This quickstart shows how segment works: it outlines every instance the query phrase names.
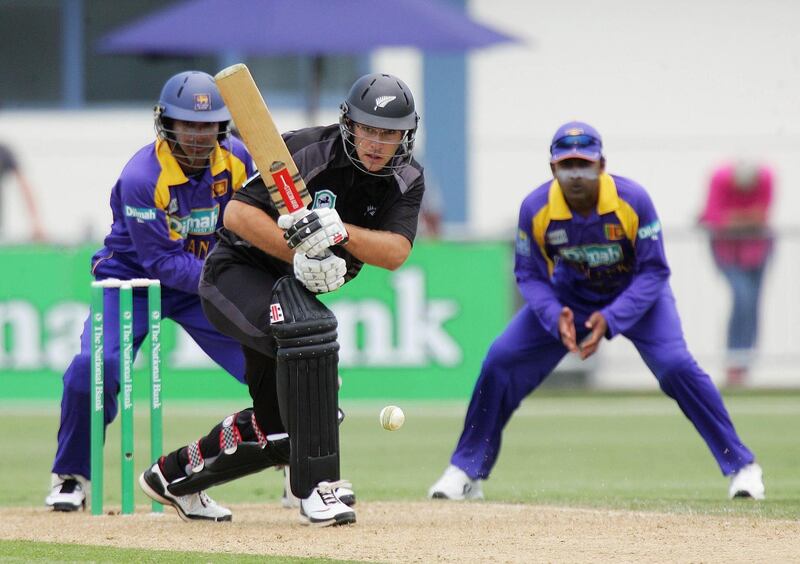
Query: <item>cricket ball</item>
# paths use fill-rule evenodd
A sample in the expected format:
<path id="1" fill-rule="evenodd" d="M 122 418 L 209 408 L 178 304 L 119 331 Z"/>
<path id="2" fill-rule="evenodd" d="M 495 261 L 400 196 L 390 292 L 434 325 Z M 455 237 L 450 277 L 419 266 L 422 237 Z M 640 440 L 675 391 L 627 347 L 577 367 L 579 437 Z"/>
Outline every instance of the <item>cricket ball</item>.
<path id="1" fill-rule="evenodd" d="M 388 405 L 382 409 L 379 416 L 380 423 L 383 428 L 390 431 L 395 431 L 404 425 L 405 417 L 404 413 L 400 407 L 392 405 Z"/>

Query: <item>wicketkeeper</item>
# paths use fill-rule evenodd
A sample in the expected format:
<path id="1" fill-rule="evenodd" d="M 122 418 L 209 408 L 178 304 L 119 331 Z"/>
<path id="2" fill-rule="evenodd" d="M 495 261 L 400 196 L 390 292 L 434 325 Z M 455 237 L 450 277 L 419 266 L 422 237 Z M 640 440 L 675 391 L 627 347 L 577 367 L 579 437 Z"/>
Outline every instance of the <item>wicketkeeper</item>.
<path id="1" fill-rule="evenodd" d="M 216 242 L 215 231 L 222 223 L 222 213 L 234 193 L 253 172 L 252 160 L 241 141 L 229 135 L 230 115 L 211 76 L 200 71 L 186 71 L 173 76 L 165 83 L 155 110 L 156 141 L 140 149 L 127 163 L 111 193 L 113 223 L 101 249 L 92 258 L 92 274 L 96 279 L 115 278 L 122 279 L 149 278 L 160 279 L 162 287 L 162 315 L 179 323 L 210 357 L 238 380 L 244 380 L 244 360 L 237 343 L 212 327 L 203 312 L 197 292 L 203 261 Z M 57 450 L 52 470 L 52 490 L 45 502 L 56 511 L 73 511 L 84 507 L 90 471 L 90 400 L 91 324 L 88 316 L 81 337 L 81 349 L 65 372 Z M 108 289 L 104 301 L 104 329 L 105 425 L 116 417 L 119 388 L 118 289 Z M 148 329 L 146 289 L 136 289 L 133 296 L 134 354 L 145 339 Z M 211 506 L 203 509 L 204 514 L 220 514 Z"/>

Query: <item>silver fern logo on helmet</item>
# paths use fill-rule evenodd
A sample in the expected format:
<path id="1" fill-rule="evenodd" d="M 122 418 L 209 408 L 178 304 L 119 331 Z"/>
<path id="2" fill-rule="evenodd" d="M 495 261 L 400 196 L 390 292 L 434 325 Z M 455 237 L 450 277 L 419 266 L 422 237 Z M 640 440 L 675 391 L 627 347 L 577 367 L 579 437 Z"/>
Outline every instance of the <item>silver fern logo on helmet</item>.
<path id="1" fill-rule="evenodd" d="M 390 102 L 396 99 L 396 96 L 381 96 L 375 99 L 375 106 L 372 110 L 377 110 L 378 107 L 383 108 Z"/>

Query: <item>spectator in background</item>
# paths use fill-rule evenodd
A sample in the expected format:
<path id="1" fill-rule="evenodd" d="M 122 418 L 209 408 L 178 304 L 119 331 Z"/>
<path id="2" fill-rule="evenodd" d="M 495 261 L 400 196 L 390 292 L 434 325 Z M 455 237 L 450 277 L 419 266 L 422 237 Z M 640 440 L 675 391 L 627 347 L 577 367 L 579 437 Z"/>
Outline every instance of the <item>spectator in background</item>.
<path id="1" fill-rule="evenodd" d="M 733 305 L 728 325 L 727 346 L 727 385 L 732 386 L 742 385 L 747 380 L 757 338 L 759 301 L 763 275 L 772 247 L 772 237 L 768 224 L 768 217 L 773 191 L 773 174 L 766 166 L 744 161 L 720 166 L 712 175 L 706 205 L 701 217 L 701 223 L 710 230 L 712 251 L 715 263 L 730 284 L 733 295 Z"/>
<path id="2" fill-rule="evenodd" d="M 12 173 L 16 179 L 29 215 L 29 223 L 31 227 L 31 238 L 35 241 L 42 241 L 45 239 L 44 232 L 36 204 L 32 188 L 27 178 L 23 173 L 14 155 L 8 146 L 0 144 L 0 188 L 1 190 L 6 173 Z M 0 214 L 0 227 L 2 224 L 2 214 Z M 5 235 L 1 230 L 0 234 Z"/>

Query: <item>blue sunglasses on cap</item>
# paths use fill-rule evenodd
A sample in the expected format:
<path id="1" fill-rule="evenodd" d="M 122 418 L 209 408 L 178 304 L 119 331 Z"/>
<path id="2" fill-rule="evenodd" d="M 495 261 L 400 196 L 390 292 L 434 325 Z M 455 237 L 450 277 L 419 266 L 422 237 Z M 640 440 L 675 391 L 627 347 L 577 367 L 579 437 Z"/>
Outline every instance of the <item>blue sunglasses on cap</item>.
<path id="1" fill-rule="evenodd" d="M 572 135 L 559 138 L 551 147 L 551 151 L 554 149 L 567 149 L 577 147 L 587 147 L 600 145 L 597 139 L 588 135 Z"/>

